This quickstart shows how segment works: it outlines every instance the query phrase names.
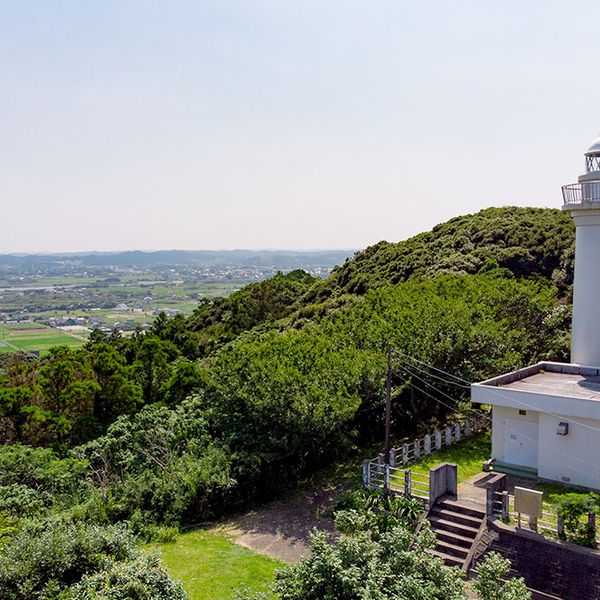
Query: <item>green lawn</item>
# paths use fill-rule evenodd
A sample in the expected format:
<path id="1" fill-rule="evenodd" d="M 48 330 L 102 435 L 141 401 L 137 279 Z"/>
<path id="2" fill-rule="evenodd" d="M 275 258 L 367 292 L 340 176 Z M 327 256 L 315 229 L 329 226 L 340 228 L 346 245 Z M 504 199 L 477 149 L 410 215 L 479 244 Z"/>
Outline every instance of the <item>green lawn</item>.
<path id="1" fill-rule="evenodd" d="M 491 437 L 489 431 L 464 440 L 452 446 L 435 451 L 414 463 L 407 465 L 409 470 L 426 475 L 430 469 L 443 462 L 456 463 L 458 466 L 458 481 L 459 483 L 481 472 L 483 461 L 490 458 L 491 452 Z"/>
<path id="2" fill-rule="evenodd" d="M 226 535 L 207 530 L 198 530 L 180 535 L 171 543 L 154 544 L 149 548 L 160 552 L 163 564 L 174 579 L 182 582 L 191 600 L 226 600 L 235 598 L 235 589 L 246 588 L 254 592 L 268 592 L 274 578 L 275 570 L 285 565 L 279 561 L 260 555 L 231 542 Z"/>
<path id="3" fill-rule="evenodd" d="M 581 489 L 564 487 L 559 484 L 541 483 L 536 483 L 535 489 L 544 492 L 544 504 L 556 505 L 558 500 L 564 495 L 569 494 L 588 495 L 591 490 L 583 490 Z"/>
<path id="4" fill-rule="evenodd" d="M 51 346 L 61 345 L 66 345 L 72 347 L 81 347 L 85 342 L 85 338 L 64 333 L 59 330 L 35 323 L 31 324 L 22 324 L 0 325 L 0 352 L 29 351 L 38 351 L 45 354 Z"/>

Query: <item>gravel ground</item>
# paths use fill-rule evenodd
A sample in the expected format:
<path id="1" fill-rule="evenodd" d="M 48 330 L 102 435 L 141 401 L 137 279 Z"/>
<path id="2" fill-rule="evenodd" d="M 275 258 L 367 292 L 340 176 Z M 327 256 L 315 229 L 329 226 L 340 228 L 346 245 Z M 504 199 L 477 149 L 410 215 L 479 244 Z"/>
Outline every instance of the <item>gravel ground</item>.
<path id="1" fill-rule="evenodd" d="M 332 517 L 332 505 L 335 498 L 348 484 L 340 484 L 330 487 L 298 492 L 284 499 L 267 504 L 230 520 L 218 527 L 221 531 L 225 531 L 235 543 L 255 551 L 278 559 L 288 563 L 296 563 L 301 557 L 310 555 L 309 538 L 310 532 L 315 528 L 328 532 L 333 539 L 335 532 Z"/>

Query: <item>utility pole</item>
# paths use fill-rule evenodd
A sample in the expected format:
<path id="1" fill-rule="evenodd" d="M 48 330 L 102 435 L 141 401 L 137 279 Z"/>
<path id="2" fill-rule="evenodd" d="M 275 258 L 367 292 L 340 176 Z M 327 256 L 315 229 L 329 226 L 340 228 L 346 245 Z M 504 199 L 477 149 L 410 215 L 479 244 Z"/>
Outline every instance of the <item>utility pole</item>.
<path id="1" fill-rule="evenodd" d="M 391 407 L 392 385 L 392 379 L 391 358 L 392 348 L 391 344 L 388 344 L 387 349 L 387 367 L 386 390 L 385 424 L 385 446 L 384 463 L 389 465 L 392 446 L 391 443 Z"/>

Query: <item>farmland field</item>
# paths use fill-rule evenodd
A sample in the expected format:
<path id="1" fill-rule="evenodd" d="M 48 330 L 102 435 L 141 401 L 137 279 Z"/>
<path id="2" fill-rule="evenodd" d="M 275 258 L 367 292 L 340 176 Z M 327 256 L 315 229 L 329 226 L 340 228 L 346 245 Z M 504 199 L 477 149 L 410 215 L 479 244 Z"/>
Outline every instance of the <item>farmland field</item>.
<path id="1" fill-rule="evenodd" d="M 23 323 L 19 324 L 14 324 L 0 325 L 0 352 L 8 352 L 23 351 L 27 352 L 38 351 L 43 354 L 49 350 L 52 346 L 61 345 L 66 345 L 72 347 L 80 347 L 86 341 L 83 336 L 66 333 L 59 330 L 35 323 Z"/>

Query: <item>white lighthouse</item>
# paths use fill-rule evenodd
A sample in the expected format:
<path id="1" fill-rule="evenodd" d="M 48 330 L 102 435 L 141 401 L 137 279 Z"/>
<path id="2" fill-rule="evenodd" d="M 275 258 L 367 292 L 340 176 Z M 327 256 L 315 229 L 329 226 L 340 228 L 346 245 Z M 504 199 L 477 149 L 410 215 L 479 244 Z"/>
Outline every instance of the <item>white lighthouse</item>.
<path id="1" fill-rule="evenodd" d="M 564 209 L 570 212 L 574 220 L 576 228 L 576 240 L 571 359 L 574 364 L 600 366 L 600 135 L 585 153 L 586 173 L 580 176 L 577 183 L 563 186 Z"/>
<path id="2" fill-rule="evenodd" d="M 600 343 L 600 136 L 585 153 L 586 173 L 580 176 L 578 182 L 563 187 L 563 209 L 571 212 L 576 228 L 576 241 L 571 363 L 542 362 L 471 385 L 471 396 L 473 403 L 492 405 L 492 450 L 490 464 L 498 471 L 538 479 L 600 490 Z"/>

